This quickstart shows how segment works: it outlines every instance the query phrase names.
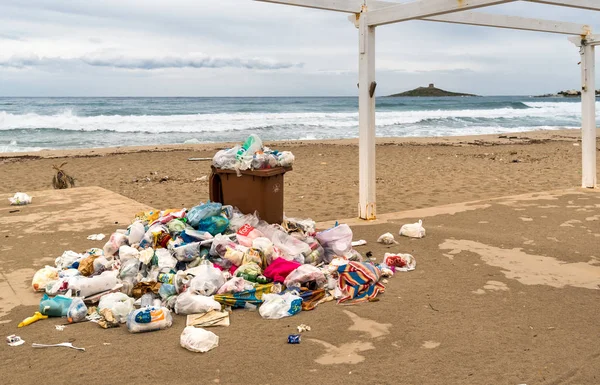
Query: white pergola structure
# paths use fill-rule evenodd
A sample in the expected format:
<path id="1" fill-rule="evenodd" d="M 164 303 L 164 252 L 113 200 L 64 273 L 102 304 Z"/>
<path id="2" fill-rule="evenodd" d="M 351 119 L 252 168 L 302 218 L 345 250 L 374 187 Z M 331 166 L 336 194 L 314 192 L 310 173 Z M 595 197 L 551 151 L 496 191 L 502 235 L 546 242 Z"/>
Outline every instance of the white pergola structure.
<path id="1" fill-rule="evenodd" d="M 589 25 L 476 12 L 469 10 L 512 2 L 516 0 L 420 0 L 408 3 L 402 3 L 374 0 L 254 0 L 259 1 L 334 11 L 352 14 L 349 18 L 359 30 L 359 202 L 358 210 L 359 218 L 369 220 L 376 219 L 375 125 L 375 27 L 383 25 L 411 20 L 420 20 L 501 28 L 571 35 L 570 40 L 580 49 L 582 82 L 581 96 L 582 104 L 582 188 L 596 188 L 597 179 L 596 164 L 595 58 L 595 46 L 600 44 L 600 35 L 593 35 Z M 595 11 L 600 11 L 600 0 L 524 0 L 529 2 Z"/>

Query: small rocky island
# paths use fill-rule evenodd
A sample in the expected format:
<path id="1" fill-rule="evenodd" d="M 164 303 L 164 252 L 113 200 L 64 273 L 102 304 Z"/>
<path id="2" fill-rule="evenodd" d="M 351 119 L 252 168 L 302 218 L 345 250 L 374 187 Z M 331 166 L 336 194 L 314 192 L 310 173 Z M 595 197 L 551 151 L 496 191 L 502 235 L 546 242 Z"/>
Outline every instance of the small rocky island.
<path id="1" fill-rule="evenodd" d="M 457 93 L 444 90 L 435 87 L 432 82 L 428 87 L 419 87 L 415 89 L 400 93 L 387 96 L 389 97 L 441 97 L 462 96 L 466 96 L 473 97 L 478 95 L 462 93 Z"/>

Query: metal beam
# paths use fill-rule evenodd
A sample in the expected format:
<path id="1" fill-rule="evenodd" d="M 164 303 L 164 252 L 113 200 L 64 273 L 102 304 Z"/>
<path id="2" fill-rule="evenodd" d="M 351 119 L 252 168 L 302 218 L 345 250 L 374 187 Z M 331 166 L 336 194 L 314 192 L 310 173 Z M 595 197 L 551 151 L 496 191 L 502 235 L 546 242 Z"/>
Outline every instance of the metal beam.
<path id="1" fill-rule="evenodd" d="M 417 19 L 441 15 L 450 13 L 463 11 L 516 1 L 514 0 L 424 0 L 420 0 L 415 2 L 402 4 L 369 11 L 369 16 L 368 21 L 370 26 L 376 26 Z"/>
<path id="2" fill-rule="evenodd" d="M 524 0 L 526 1 L 536 3 L 551 5 L 562 6 L 581 9 L 589 10 L 600 11 L 600 1 L 596 0 Z"/>
<path id="3" fill-rule="evenodd" d="M 481 26 L 509 29 L 533 31 L 551 33 L 571 35 L 587 35 L 591 33 L 591 29 L 589 25 L 546 20 L 503 15 L 491 14 L 467 11 L 463 12 L 423 18 L 422 20 L 447 23 Z"/>
<path id="4" fill-rule="evenodd" d="M 361 9 L 364 4 L 364 0 L 253 0 L 256 1 L 273 3 L 296 6 L 341 12 L 350 13 L 360 13 Z"/>

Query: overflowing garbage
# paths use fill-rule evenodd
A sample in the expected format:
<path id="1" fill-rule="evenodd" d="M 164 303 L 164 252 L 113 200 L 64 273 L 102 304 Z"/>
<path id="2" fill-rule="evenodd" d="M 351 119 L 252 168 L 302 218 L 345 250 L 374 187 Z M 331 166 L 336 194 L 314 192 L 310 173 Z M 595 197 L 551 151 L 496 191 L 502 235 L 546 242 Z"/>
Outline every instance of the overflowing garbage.
<path id="1" fill-rule="evenodd" d="M 284 217 L 282 223 L 271 224 L 261 220 L 257 213 L 243 213 L 233 206 L 207 201 L 189 209 L 153 210 L 136 214 L 130 225 L 111 234 L 102 248 L 91 248 L 81 253 L 69 250 L 55 259 L 54 265 L 37 270 L 32 279 L 32 290 L 43 293 L 37 312 L 20 323 L 19 328 L 52 317 L 65 317 L 69 323 L 89 321 L 103 328 L 118 327 L 125 324 L 130 333 L 158 331 L 172 326 L 176 315 L 186 316 L 186 324 L 180 339 L 181 346 L 193 352 L 206 352 L 219 345 L 219 336 L 202 328 L 230 325 L 229 314 L 234 309 L 256 310 L 263 319 L 279 319 L 314 309 L 324 302 L 335 301 L 339 303 L 372 301 L 385 290 L 384 281 L 398 271 L 410 271 L 416 268 L 415 258 L 409 254 L 386 254 L 382 263 L 375 263 L 369 252 L 366 259 L 353 246 L 367 244 L 364 240 L 353 242 L 353 230 L 345 223 L 318 232 L 314 220 Z M 292 153 L 273 151 L 265 147 L 257 136 L 252 135 L 243 145 L 217 152 L 212 162 L 220 168 L 242 169 L 291 166 L 294 159 Z M 423 237 L 425 232 L 420 223 L 401 227 L 400 235 Z M 390 245 L 397 242 L 389 232 L 377 241 Z M 103 234 L 93 234 L 87 239 L 102 240 Z M 309 326 L 301 325 L 299 332 L 310 330 Z M 299 337 L 290 343 L 299 343 Z"/>
<path id="2" fill-rule="evenodd" d="M 241 145 L 237 145 L 231 148 L 218 151 L 213 158 L 212 166 L 222 169 L 238 170 L 261 169 L 267 169 L 277 167 L 292 167 L 295 159 L 294 155 L 288 151 L 282 151 L 272 150 L 264 146 L 262 140 L 257 135 L 253 134 Z"/>

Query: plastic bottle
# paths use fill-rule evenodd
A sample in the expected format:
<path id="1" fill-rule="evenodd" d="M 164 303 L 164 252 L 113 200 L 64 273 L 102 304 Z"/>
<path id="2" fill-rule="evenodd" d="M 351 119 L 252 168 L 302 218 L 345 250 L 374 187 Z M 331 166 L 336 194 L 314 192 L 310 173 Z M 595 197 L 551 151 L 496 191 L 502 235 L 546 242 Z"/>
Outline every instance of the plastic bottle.
<path id="1" fill-rule="evenodd" d="M 253 134 L 248 137 L 248 138 L 241 147 L 236 154 L 236 160 L 240 160 L 246 155 L 252 156 L 255 152 L 259 151 L 262 147 L 262 141 L 257 135 Z"/>

